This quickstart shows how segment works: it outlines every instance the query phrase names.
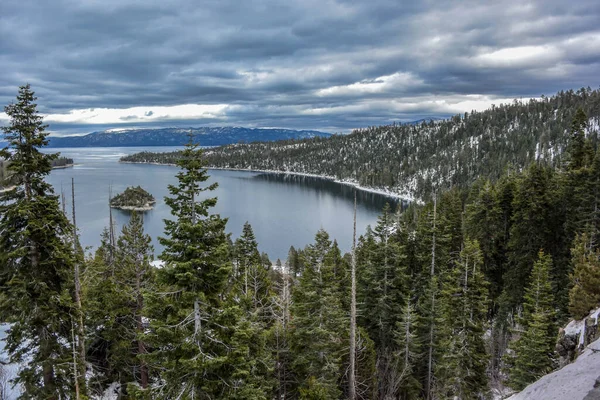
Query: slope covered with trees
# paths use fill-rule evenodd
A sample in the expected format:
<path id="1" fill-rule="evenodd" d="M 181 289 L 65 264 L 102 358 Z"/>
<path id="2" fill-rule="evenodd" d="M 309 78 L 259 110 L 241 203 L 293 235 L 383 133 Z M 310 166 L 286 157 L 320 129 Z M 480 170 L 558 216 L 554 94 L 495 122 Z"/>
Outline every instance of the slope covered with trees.
<path id="1" fill-rule="evenodd" d="M 516 100 L 510 104 L 502 104 L 481 112 L 473 112 L 455 116 L 447 120 L 426 122 L 416 125 L 389 125 L 356 130 L 348 135 L 336 135 L 332 137 L 230 145 L 212 149 L 206 152 L 207 165 L 212 167 L 284 171 L 321 175 L 340 180 L 349 180 L 366 187 L 388 189 L 411 197 L 428 198 L 433 191 L 456 186 L 465 188 L 479 177 L 497 179 L 510 164 L 519 170 L 535 160 L 553 166 L 560 165 L 567 141 L 571 122 L 579 107 L 591 118 L 587 125 L 595 145 L 600 121 L 600 90 L 587 89 L 571 90 L 525 102 Z M 179 157 L 179 153 L 165 154 L 142 153 L 125 157 L 123 161 L 172 163 Z"/>

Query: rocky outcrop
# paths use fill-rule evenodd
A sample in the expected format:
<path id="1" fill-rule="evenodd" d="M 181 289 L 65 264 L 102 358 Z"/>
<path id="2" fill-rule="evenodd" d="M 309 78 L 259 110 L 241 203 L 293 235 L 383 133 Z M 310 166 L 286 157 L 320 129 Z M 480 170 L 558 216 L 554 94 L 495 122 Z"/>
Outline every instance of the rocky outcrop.
<path id="1" fill-rule="evenodd" d="M 565 328 L 560 330 L 556 350 L 559 355 L 559 366 L 562 367 L 572 362 L 583 349 L 600 337 L 600 333 L 598 329 L 598 321 L 600 314 L 600 308 L 591 312 L 587 317 L 582 320 L 572 320 Z"/>
<path id="2" fill-rule="evenodd" d="M 579 400 L 583 399 L 590 400 L 600 400 L 599 394 L 598 381 L 600 374 L 600 339 L 598 339 L 582 349 L 575 361 L 556 371 L 541 378 L 537 381 L 528 386 L 522 391 L 509 398 L 509 400 Z"/>

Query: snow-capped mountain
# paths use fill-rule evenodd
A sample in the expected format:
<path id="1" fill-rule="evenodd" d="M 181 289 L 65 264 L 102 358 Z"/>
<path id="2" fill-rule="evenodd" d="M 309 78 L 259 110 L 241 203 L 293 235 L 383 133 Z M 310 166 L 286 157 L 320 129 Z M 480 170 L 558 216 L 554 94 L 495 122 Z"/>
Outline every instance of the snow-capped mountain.
<path id="1" fill-rule="evenodd" d="M 198 128 L 167 128 L 111 129 L 95 132 L 82 136 L 58 137 L 49 135 L 49 147 L 111 147 L 134 146 L 180 146 L 188 142 L 190 132 L 194 135 L 195 140 L 204 146 L 216 146 L 244 142 L 285 140 L 290 139 L 303 139 L 317 137 L 328 137 L 330 134 L 319 131 L 280 129 L 231 127 L 202 127 Z"/>

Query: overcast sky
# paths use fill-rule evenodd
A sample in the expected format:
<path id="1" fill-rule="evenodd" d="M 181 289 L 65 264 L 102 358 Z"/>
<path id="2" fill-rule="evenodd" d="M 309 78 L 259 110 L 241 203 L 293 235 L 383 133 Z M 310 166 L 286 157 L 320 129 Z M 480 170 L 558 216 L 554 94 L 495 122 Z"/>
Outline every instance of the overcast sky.
<path id="1" fill-rule="evenodd" d="M 14 100 L 18 86 L 29 82 L 37 94 L 40 112 L 44 113 L 52 131 L 59 133 L 84 133 L 107 127 L 146 126 L 236 126 L 316 129 L 332 132 L 349 132 L 352 128 L 432 117 L 442 117 L 520 98 L 538 97 L 581 86 L 598 88 L 600 78 L 600 7 L 597 0 L 425 1 L 378 0 L 360 1 L 308 0 L 0 0 L 0 104 L 5 105 Z"/>

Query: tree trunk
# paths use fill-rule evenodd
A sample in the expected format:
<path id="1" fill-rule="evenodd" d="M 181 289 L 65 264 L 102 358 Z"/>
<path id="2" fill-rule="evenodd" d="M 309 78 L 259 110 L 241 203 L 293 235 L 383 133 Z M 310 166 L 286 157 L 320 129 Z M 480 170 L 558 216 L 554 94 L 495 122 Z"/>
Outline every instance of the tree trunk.
<path id="1" fill-rule="evenodd" d="M 355 367 L 356 359 L 356 189 L 354 192 L 354 207 L 353 230 L 352 257 L 351 258 L 351 307 L 350 330 L 350 360 L 349 383 L 349 400 L 356 400 L 356 378 L 355 374 L 356 366 Z"/>
<path id="2" fill-rule="evenodd" d="M 78 243 L 76 217 L 74 178 L 72 178 L 72 207 L 73 229 L 73 248 L 75 260 L 74 265 L 74 282 L 75 290 L 74 294 L 77 311 L 77 344 L 79 359 L 77 373 L 77 378 L 76 385 L 78 389 L 76 399 L 79 399 L 80 382 L 85 386 L 85 380 L 86 366 L 85 361 L 86 357 L 85 350 L 85 335 L 83 317 L 83 311 L 81 297 L 81 291 L 80 272 L 78 258 Z"/>
<path id="3" fill-rule="evenodd" d="M 144 333 L 144 329 L 142 317 L 143 307 L 144 307 L 141 286 L 142 272 L 140 269 L 142 265 L 138 265 L 138 270 L 136 276 L 136 295 L 137 297 L 136 312 L 137 334 L 138 338 L 137 342 L 138 346 L 138 355 L 142 355 L 148 353 L 144 342 L 139 337 Z M 140 359 L 140 386 L 145 389 L 148 387 L 149 377 L 148 368 L 145 361 Z"/>
<path id="4" fill-rule="evenodd" d="M 435 192 L 434 194 L 433 226 L 432 243 L 432 257 L 430 274 L 431 274 L 431 304 L 430 327 L 428 353 L 427 386 L 426 384 L 427 395 L 426 393 L 427 399 L 431 399 L 432 395 L 433 363 L 434 332 L 435 304 L 435 294 L 436 288 L 434 287 L 435 265 L 436 243 L 436 214 L 437 200 Z"/>
<path id="5" fill-rule="evenodd" d="M 49 342 L 48 336 L 44 327 L 38 327 L 38 334 L 40 341 L 40 357 L 46 361 L 42 362 L 44 391 L 47 400 L 59 400 L 56 391 L 56 385 L 54 373 L 54 368 L 52 362 L 50 361 L 51 357 L 50 343 Z"/>

